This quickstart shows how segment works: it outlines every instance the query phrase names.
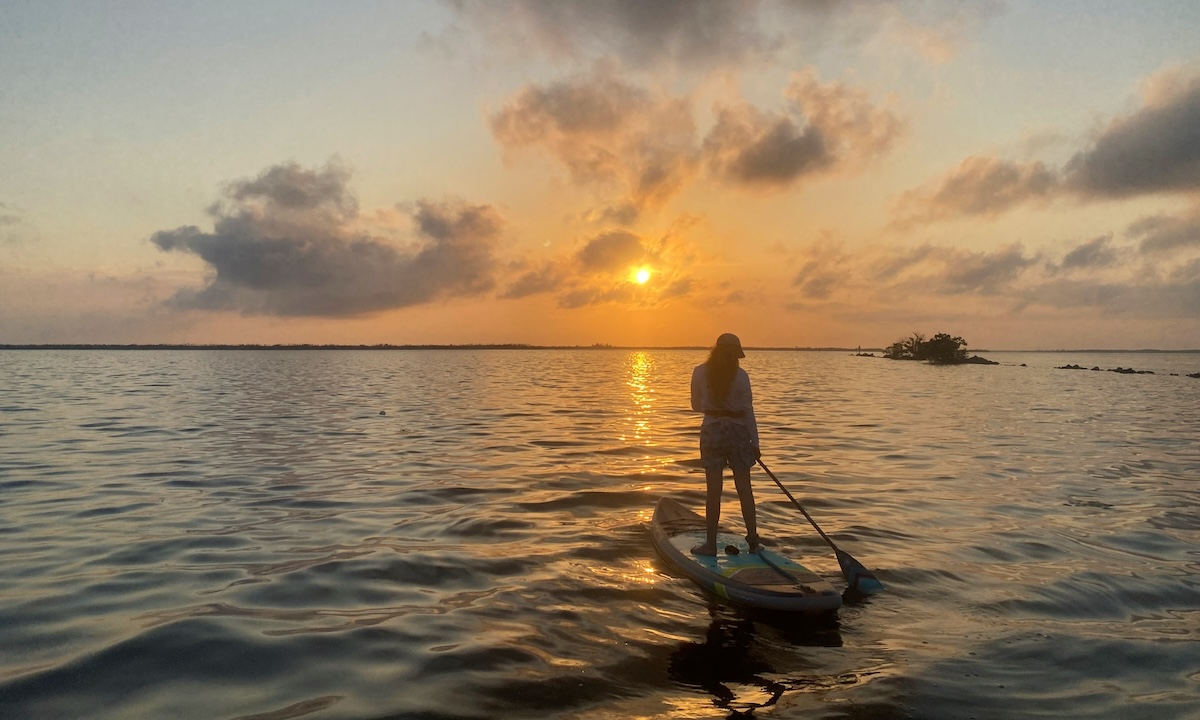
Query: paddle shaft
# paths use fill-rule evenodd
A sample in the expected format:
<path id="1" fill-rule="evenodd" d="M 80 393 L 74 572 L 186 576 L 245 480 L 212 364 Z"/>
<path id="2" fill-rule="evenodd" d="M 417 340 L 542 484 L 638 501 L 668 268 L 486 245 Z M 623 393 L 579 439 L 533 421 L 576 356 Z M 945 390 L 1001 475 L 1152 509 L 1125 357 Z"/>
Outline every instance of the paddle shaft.
<path id="1" fill-rule="evenodd" d="M 768 475 L 801 512 L 834 551 L 843 575 L 846 579 L 850 590 L 867 594 L 880 591 L 883 587 L 874 574 L 849 554 L 839 549 L 829 536 L 822 530 L 805 509 L 759 458 L 758 463 Z"/>
<path id="2" fill-rule="evenodd" d="M 800 503 L 796 500 L 788 490 L 778 479 L 764 463 L 759 458 L 758 463 L 768 475 L 784 493 L 796 506 L 808 520 L 820 535 L 835 551 L 839 550 L 836 545 L 832 540 L 819 526 Z"/>

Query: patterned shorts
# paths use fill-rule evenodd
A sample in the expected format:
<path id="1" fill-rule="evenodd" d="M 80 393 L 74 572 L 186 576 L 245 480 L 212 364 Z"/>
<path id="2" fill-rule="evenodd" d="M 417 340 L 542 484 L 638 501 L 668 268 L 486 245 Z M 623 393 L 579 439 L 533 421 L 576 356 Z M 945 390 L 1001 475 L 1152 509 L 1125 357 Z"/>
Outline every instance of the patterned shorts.
<path id="1" fill-rule="evenodd" d="M 735 471 L 750 469 L 757 462 L 749 429 L 744 424 L 728 421 L 719 421 L 702 424 L 700 435 L 700 451 L 702 465 L 706 468 L 722 468 L 727 465 Z"/>

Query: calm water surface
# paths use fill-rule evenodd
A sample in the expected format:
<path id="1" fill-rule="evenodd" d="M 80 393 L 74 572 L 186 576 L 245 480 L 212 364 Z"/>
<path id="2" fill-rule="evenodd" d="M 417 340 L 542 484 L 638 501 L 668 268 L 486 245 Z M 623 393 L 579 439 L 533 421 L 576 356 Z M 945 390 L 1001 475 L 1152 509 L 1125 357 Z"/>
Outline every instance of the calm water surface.
<path id="1" fill-rule="evenodd" d="M 888 592 L 844 608 L 832 623 L 757 615 L 719 604 L 660 564 L 649 543 L 648 522 L 655 499 L 670 493 L 701 509 L 703 476 L 695 464 L 698 418 L 687 410 L 690 370 L 704 355 L 694 351 L 6 351 L 0 352 L 0 718 L 725 718 L 1200 718 L 1200 378 L 1200 355 L 990 354 L 1002 365 L 942 368 L 831 353 L 753 352 L 744 362 L 754 383 L 765 461 L 841 546 L 878 573 Z M 756 470 L 761 532 L 771 545 L 841 583 L 836 563 L 799 512 Z M 1155 370 L 1152 376 L 1054 369 L 1067 363 Z M 724 523 L 741 531 L 730 482 Z"/>

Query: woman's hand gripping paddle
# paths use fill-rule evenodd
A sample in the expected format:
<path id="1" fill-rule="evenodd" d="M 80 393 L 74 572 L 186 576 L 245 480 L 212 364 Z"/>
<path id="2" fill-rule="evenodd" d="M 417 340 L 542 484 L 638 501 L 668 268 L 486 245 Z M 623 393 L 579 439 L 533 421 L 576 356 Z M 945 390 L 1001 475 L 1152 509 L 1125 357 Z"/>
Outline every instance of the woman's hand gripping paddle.
<path id="1" fill-rule="evenodd" d="M 833 541 L 823 531 L 804 508 L 759 458 L 758 463 L 768 475 L 797 507 L 834 551 L 844 576 L 848 584 L 848 590 L 863 594 L 872 594 L 883 590 L 883 585 L 869 570 L 849 554 L 839 549 Z"/>

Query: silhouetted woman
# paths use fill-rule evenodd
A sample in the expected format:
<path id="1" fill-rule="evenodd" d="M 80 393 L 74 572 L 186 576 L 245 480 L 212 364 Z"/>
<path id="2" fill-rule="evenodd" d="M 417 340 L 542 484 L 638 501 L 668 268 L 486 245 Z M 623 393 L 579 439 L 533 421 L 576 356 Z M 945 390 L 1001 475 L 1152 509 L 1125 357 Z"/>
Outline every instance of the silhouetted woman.
<path id="1" fill-rule="evenodd" d="M 691 383 L 691 405 L 693 410 L 704 413 L 700 434 L 700 453 L 706 476 L 706 542 L 693 548 L 692 553 L 700 555 L 715 555 L 717 529 L 720 518 L 724 468 L 727 464 L 732 470 L 747 532 L 746 538 L 752 552 L 757 552 L 760 546 L 756 525 L 756 510 L 750 479 L 750 470 L 761 456 L 749 376 L 739 365 L 739 358 L 745 357 L 738 336 L 726 332 L 718 338 L 706 362 L 694 368 Z"/>

